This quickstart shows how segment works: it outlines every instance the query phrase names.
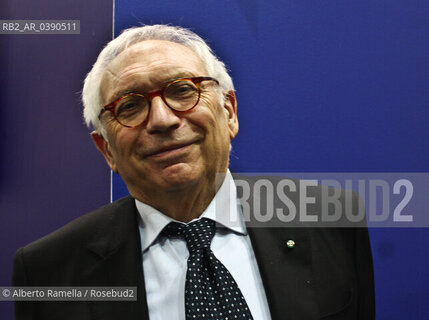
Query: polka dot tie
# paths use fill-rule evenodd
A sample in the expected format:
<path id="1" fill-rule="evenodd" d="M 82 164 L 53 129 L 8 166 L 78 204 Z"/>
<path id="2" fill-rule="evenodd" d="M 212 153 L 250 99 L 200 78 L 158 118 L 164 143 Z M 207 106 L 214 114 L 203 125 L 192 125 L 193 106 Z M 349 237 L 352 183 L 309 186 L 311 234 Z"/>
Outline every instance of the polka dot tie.
<path id="1" fill-rule="evenodd" d="M 232 276 L 226 268 L 214 255 L 210 247 L 211 242 L 215 232 L 215 222 L 204 218 L 186 225 L 172 222 L 165 227 L 163 231 L 164 235 L 170 237 L 185 237 L 190 254 L 188 261 L 185 290 L 185 298 L 186 320 L 197 319 L 218 320 L 223 319 L 233 320 L 237 319 L 242 320 L 254 319 L 241 292 Z"/>

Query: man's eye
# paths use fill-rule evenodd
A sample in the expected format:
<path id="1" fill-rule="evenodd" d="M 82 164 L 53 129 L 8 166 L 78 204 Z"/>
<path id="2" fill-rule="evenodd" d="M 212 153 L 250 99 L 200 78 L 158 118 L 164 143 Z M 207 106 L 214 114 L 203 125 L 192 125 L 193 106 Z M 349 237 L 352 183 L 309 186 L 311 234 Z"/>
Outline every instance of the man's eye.
<path id="1" fill-rule="evenodd" d="M 190 85 L 185 84 L 187 85 L 182 85 L 177 88 L 177 91 L 180 92 L 190 92 L 188 91 L 193 90 L 193 87 Z"/>
<path id="2" fill-rule="evenodd" d="M 126 103 L 119 106 L 116 111 L 118 113 L 131 112 L 137 109 L 138 107 L 136 103 Z"/>
<path id="3" fill-rule="evenodd" d="M 118 104 L 115 110 L 117 116 L 121 118 L 128 118 L 133 117 L 139 114 L 145 110 L 147 104 L 145 99 L 135 97 L 127 101 L 123 101 L 122 103 Z"/>
<path id="4" fill-rule="evenodd" d="M 165 94 L 168 97 L 174 98 L 175 97 L 186 97 L 191 96 L 198 92 L 198 90 L 193 83 L 189 83 L 185 82 L 187 83 L 179 83 L 171 85 L 166 91 Z"/>

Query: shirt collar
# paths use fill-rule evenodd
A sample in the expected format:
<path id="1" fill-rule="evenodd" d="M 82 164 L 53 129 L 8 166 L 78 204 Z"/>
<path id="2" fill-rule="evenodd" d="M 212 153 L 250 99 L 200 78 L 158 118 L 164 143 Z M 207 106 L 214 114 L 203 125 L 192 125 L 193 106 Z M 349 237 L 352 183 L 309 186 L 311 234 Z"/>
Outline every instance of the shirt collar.
<path id="1" fill-rule="evenodd" d="M 244 235 L 247 234 L 239 204 L 237 200 L 236 187 L 232 176 L 229 170 L 228 170 L 221 186 L 209 205 L 199 218 L 194 219 L 193 221 L 203 218 L 207 218 L 212 220 L 236 233 Z M 135 200 L 136 206 L 140 216 L 139 225 L 142 230 L 141 235 L 141 244 L 143 252 L 149 248 L 167 224 L 174 221 L 179 222 L 173 219 L 154 208 L 136 199 Z"/>

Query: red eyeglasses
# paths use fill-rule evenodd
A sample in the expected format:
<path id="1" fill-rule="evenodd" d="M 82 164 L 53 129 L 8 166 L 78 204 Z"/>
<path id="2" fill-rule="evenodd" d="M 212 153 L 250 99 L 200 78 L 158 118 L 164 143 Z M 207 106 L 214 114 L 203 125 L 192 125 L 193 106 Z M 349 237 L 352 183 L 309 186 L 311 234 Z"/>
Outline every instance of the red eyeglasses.
<path id="1" fill-rule="evenodd" d="M 166 105 L 172 109 L 181 112 L 187 111 L 195 107 L 199 102 L 201 90 L 200 87 L 202 81 L 215 81 L 218 85 L 219 83 L 216 79 L 209 77 L 194 77 L 190 78 L 183 78 L 174 80 L 168 83 L 163 89 L 149 93 L 144 94 L 140 93 L 129 93 L 123 96 L 111 103 L 103 107 L 99 115 L 99 119 L 105 111 L 110 111 L 117 122 L 126 127 L 131 128 L 138 127 L 144 123 L 148 116 L 152 99 L 157 96 L 160 96 Z"/>

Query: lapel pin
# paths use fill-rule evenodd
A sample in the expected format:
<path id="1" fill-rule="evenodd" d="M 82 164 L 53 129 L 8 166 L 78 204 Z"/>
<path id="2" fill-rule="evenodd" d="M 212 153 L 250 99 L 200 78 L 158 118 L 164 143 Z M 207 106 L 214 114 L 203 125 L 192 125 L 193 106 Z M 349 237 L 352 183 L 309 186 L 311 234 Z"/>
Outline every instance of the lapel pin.
<path id="1" fill-rule="evenodd" d="M 295 241 L 291 239 L 286 242 L 286 246 L 290 249 L 294 248 L 295 246 Z"/>

